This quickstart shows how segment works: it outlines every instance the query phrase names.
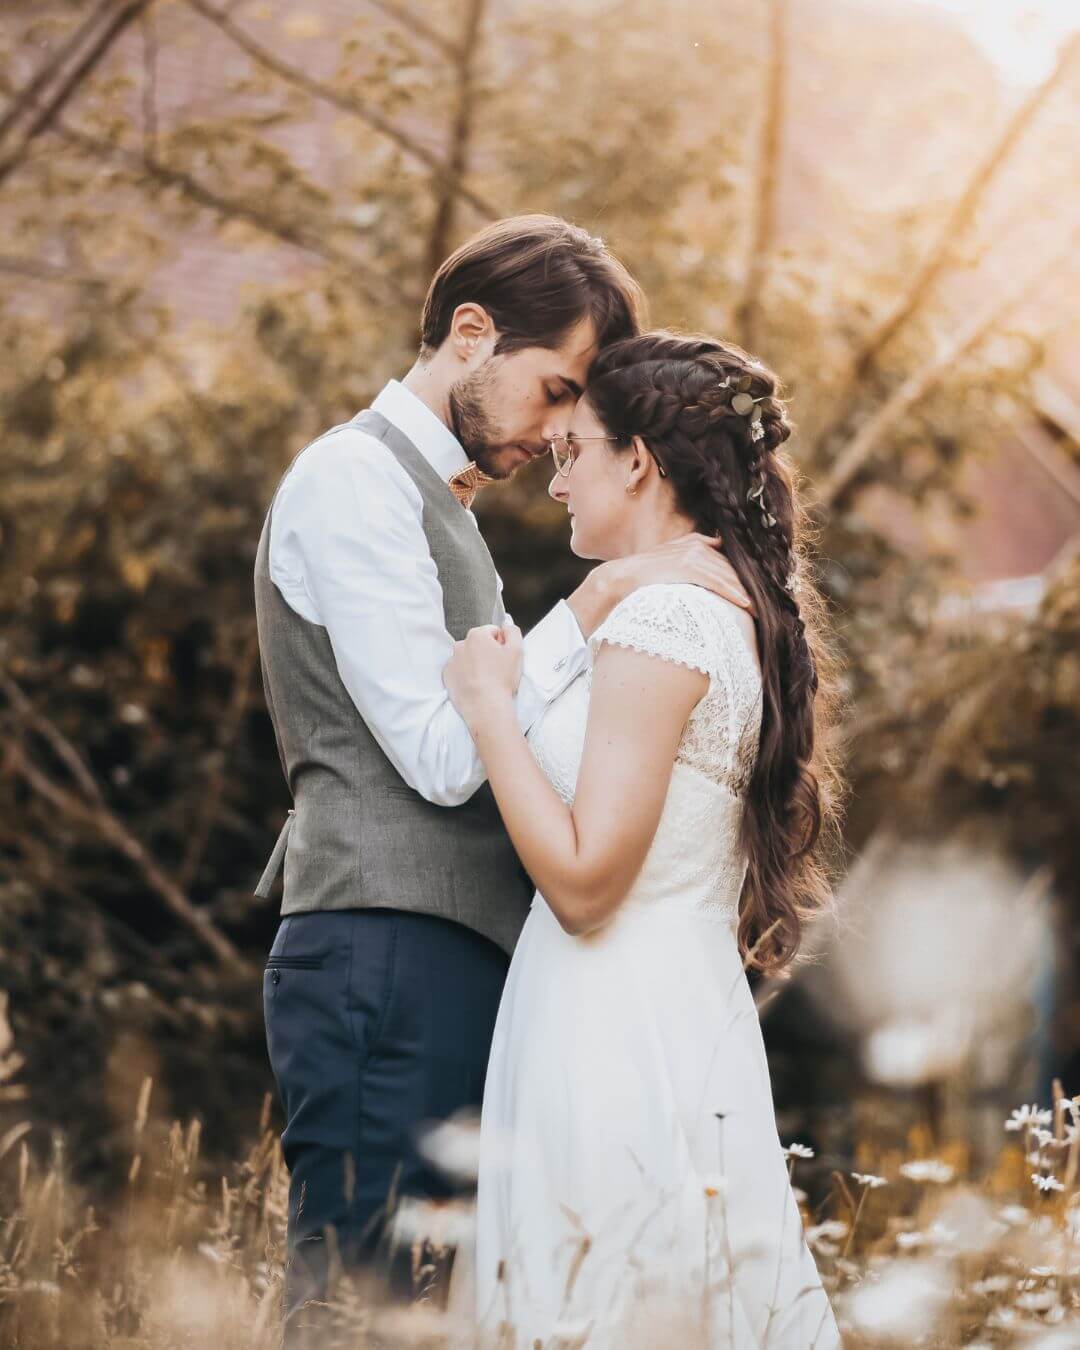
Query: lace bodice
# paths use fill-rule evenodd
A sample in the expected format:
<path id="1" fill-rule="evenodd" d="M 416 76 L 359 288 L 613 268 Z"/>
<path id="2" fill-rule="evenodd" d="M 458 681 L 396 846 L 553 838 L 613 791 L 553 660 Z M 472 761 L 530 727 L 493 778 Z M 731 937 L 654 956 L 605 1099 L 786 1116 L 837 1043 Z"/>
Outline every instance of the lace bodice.
<path id="1" fill-rule="evenodd" d="M 564 802 L 573 801 L 585 738 L 594 659 L 603 642 L 636 649 L 704 672 L 710 686 L 690 715 L 680 741 L 666 801 L 653 843 L 626 903 L 662 903 L 727 920 L 735 918 L 747 864 L 737 840 L 744 795 L 754 767 L 760 730 L 761 686 L 757 661 L 743 637 L 732 604 L 699 587 L 682 584 L 656 584 L 639 588 L 619 603 L 589 639 L 589 665 L 536 720 L 527 736 L 535 757 Z"/>

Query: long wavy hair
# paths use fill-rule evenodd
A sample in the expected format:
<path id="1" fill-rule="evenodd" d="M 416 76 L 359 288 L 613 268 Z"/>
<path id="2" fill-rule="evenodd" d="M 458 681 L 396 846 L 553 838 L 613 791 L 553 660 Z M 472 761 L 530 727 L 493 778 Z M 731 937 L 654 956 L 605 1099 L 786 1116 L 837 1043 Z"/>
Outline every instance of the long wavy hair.
<path id="1" fill-rule="evenodd" d="M 810 536 L 808 517 L 798 498 L 796 465 L 781 448 L 792 432 L 777 376 L 738 345 L 715 339 L 656 330 L 605 347 L 591 369 L 585 396 L 615 442 L 612 453 L 625 452 L 639 435 L 665 471 L 680 509 L 702 533 L 721 535 L 724 551 L 754 603 L 762 678 L 762 717 L 758 752 L 746 795 L 739 831 L 749 866 L 740 901 L 738 939 L 746 966 L 780 975 L 798 953 L 805 921 L 833 904 L 832 880 L 841 857 L 840 813 L 843 785 L 837 765 L 827 752 L 825 732 L 839 708 L 839 676 L 823 600 L 806 549 Z"/>

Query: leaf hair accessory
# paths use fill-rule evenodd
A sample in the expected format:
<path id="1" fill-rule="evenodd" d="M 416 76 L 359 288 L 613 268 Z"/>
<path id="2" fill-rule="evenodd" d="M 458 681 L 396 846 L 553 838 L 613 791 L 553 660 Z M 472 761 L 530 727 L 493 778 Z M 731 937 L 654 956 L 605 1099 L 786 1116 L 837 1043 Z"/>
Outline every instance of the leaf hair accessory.
<path id="1" fill-rule="evenodd" d="M 770 513 L 763 500 L 763 495 L 766 484 L 763 471 L 759 477 L 757 484 L 748 491 L 746 500 L 756 502 L 762 514 L 762 521 L 766 528 L 773 528 L 777 523 L 776 518 Z"/>
<path id="2" fill-rule="evenodd" d="M 747 374 L 735 381 L 730 374 L 718 382 L 717 387 L 725 391 L 735 389 L 729 404 L 733 412 L 750 420 L 749 433 L 751 441 L 756 442 L 762 439 L 765 433 L 760 405 L 766 396 L 754 397 L 748 392 L 752 385 L 752 378 Z"/>

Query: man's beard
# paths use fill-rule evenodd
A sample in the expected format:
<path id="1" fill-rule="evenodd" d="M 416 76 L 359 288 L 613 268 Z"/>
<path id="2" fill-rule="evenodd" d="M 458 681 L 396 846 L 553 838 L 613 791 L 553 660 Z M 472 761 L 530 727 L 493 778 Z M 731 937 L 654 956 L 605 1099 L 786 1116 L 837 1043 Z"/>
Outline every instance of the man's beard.
<path id="1" fill-rule="evenodd" d="M 495 478 L 506 478 L 510 474 L 496 465 L 495 458 L 499 449 L 497 425 L 489 409 L 494 381 L 493 358 L 489 357 L 477 370 L 461 379 L 451 387 L 448 398 L 451 427 L 469 457 L 481 471 Z"/>

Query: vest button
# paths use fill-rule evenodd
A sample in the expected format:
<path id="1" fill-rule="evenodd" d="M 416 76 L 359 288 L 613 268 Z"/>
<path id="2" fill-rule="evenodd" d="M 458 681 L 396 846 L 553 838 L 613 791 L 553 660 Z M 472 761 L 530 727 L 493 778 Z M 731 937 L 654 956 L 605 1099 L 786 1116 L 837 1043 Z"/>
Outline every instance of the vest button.
<path id="1" fill-rule="evenodd" d="M 281 975 L 279 969 L 273 969 L 271 972 L 271 982 L 276 985 L 280 982 Z"/>

